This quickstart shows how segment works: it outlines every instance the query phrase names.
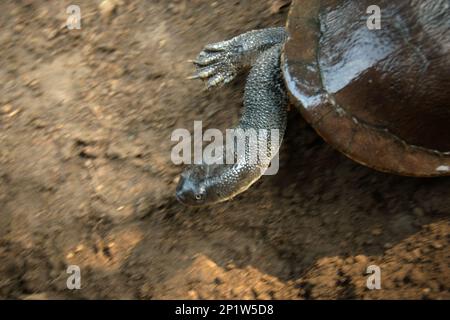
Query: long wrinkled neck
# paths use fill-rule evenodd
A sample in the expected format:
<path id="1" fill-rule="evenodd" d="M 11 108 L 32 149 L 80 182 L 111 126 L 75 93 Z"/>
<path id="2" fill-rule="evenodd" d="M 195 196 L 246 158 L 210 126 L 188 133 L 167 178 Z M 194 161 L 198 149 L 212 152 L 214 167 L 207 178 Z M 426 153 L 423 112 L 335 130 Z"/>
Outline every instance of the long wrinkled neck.
<path id="1" fill-rule="evenodd" d="M 213 190 L 221 196 L 222 200 L 226 200 L 248 189 L 265 171 L 273 158 L 277 153 L 287 125 L 287 98 L 281 76 L 280 63 L 281 43 L 263 52 L 256 61 L 248 77 L 245 89 L 244 100 L 244 111 L 241 119 L 236 129 L 241 129 L 245 132 L 256 131 L 256 143 L 248 143 L 243 153 L 235 148 L 233 157 L 237 162 L 231 165 L 223 165 L 222 170 L 215 171 L 219 173 L 209 179 L 208 183 Z M 268 141 L 272 129 L 278 132 L 278 141 Z M 268 152 L 261 152 L 260 148 L 264 145 L 268 146 Z M 255 155 L 259 155 L 257 163 L 254 161 Z M 263 130 L 269 135 L 261 134 Z"/>

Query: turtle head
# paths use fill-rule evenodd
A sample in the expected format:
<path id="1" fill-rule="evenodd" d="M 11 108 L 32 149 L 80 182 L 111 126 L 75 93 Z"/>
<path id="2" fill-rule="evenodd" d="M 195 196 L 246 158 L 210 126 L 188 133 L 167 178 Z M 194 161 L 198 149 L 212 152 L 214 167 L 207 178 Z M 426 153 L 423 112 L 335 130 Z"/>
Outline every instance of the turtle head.
<path id="1" fill-rule="evenodd" d="M 223 194 L 219 188 L 220 186 L 213 181 L 216 181 L 213 170 L 214 171 L 211 165 L 199 164 L 201 165 L 191 165 L 187 167 L 180 177 L 176 190 L 176 197 L 182 204 L 190 206 L 201 206 L 224 201 Z"/>
<path id="2" fill-rule="evenodd" d="M 201 206 L 219 203 L 233 198 L 237 195 L 246 190 L 261 176 L 261 169 L 258 165 L 222 164 L 202 164 L 198 165 L 189 165 L 181 175 L 176 191 L 176 197 L 182 204 L 190 206 Z"/>

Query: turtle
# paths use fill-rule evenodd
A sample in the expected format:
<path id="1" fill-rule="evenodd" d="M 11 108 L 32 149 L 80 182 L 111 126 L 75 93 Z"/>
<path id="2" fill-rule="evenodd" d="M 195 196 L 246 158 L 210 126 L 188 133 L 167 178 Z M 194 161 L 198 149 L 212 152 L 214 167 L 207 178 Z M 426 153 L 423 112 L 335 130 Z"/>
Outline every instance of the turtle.
<path id="1" fill-rule="evenodd" d="M 230 83 L 240 72 L 250 68 L 245 86 L 242 115 L 236 128 L 278 129 L 282 140 L 287 124 L 288 107 L 293 104 L 304 118 L 327 143 L 354 161 L 379 171 L 405 176 L 422 177 L 449 176 L 450 171 L 450 13 L 448 0 L 292 0 L 286 26 L 249 31 L 228 40 L 206 45 L 193 62 L 197 70 L 191 78 L 204 80 L 208 89 Z M 270 161 L 249 164 L 240 158 L 233 164 L 205 164 L 189 165 L 182 173 L 176 189 L 176 197 L 181 203 L 191 206 L 214 204 L 231 199 L 247 189 L 262 176 Z M 379 27 L 373 28 L 368 22 L 371 17 L 370 10 L 375 5 L 379 10 Z M 253 152 L 251 147 L 244 152 Z"/>

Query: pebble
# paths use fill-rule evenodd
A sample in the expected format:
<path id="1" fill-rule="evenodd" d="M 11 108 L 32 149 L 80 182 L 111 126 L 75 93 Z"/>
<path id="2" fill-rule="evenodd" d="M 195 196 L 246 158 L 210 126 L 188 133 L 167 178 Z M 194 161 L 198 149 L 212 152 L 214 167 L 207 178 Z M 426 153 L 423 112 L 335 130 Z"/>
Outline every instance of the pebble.
<path id="1" fill-rule="evenodd" d="M 153 289 L 151 285 L 149 283 L 145 283 L 139 288 L 140 297 L 144 299 L 148 299 L 152 298 L 153 293 Z"/>
<path id="2" fill-rule="evenodd" d="M 87 146 L 83 148 L 82 153 L 85 157 L 92 158 L 96 158 L 100 156 L 101 155 L 101 151 L 99 147 L 91 146 Z"/>
<path id="3" fill-rule="evenodd" d="M 21 297 L 21 299 L 26 300 L 49 300 L 49 296 L 48 294 L 44 292 L 45 293 L 35 293 L 27 295 Z"/>
<path id="4" fill-rule="evenodd" d="M 358 255 L 354 257 L 355 262 L 360 264 L 364 264 L 364 265 L 368 264 L 368 260 L 369 261 L 367 257 L 363 255 Z"/>
<path id="5" fill-rule="evenodd" d="M 373 229 L 371 233 L 373 234 L 371 235 L 377 236 L 381 235 L 382 231 L 382 229 L 380 228 L 377 228 Z"/>
<path id="6" fill-rule="evenodd" d="M 421 284 L 425 282 L 426 281 L 426 277 L 424 273 L 416 268 L 414 268 L 409 272 L 408 276 L 414 284 Z"/>
<path id="7" fill-rule="evenodd" d="M 22 24 L 18 24 L 13 27 L 14 32 L 18 33 L 24 30 L 25 28 L 26 27 Z"/>
<path id="8" fill-rule="evenodd" d="M 99 8 L 99 10 L 102 17 L 102 18 L 107 19 L 109 19 L 112 15 L 116 9 L 119 3 L 119 1 L 115 0 L 104 0 L 100 3 Z"/>
<path id="9" fill-rule="evenodd" d="M 416 248 L 418 249 L 414 249 L 412 252 L 413 257 L 414 256 L 415 259 L 420 258 L 422 253 L 420 248 Z"/>
<path id="10" fill-rule="evenodd" d="M 13 108 L 11 104 L 6 104 L 1 108 L 1 112 L 6 114 L 7 113 L 11 112 Z"/>
<path id="11" fill-rule="evenodd" d="M 413 214 L 418 217 L 422 217 L 426 214 L 425 213 L 423 209 L 419 207 L 415 207 L 413 210 Z"/>
<path id="12" fill-rule="evenodd" d="M 433 242 L 432 244 L 433 248 L 438 249 L 442 249 L 443 247 L 443 245 L 441 243 L 437 242 Z"/>
<path id="13" fill-rule="evenodd" d="M 389 249 L 393 247 L 393 244 L 389 242 L 388 242 L 384 244 L 384 248 L 387 249 Z"/>
<path id="14" fill-rule="evenodd" d="M 195 300 L 199 299 L 199 296 L 197 292 L 193 290 L 189 290 L 188 293 L 189 298 Z"/>

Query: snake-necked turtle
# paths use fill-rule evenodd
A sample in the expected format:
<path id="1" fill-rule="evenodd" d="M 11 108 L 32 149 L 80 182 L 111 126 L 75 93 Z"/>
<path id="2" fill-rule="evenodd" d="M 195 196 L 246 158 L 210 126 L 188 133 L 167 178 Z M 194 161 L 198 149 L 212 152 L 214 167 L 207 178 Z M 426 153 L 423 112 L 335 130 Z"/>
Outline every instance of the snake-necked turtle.
<path id="1" fill-rule="evenodd" d="M 410 176 L 423 177 L 450 175 L 450 13 L 448 0 L 358 0 L 294 0 L 291 6 L 286 28 L 273 28 L 251 31 L 226 41 L 207 45 L 194 62 L 197 68 L 194 78 L 206 79 L 208 88 L 228 83 L 246 66 L 251 66 L 244 93 L 244 111 L 237 128 L 278 129 L 282 138 L 286 126 L 288 97 L 297 106 L 303 116 L 328 143 L 355 161 L 381 171 Z M 238 157 L 235 164 L 204 164 L 189 166 L 182 174 L 177 189 L 177 198 L 186 205 L 199 205 L 220 202 L 231 198 L 245 190 L 258 179 L 269 165 L 268 160 L 250 164 Z M 381 10 L 381 29 L 369 28 L 367 21 L 370 16 L 367 12 L 370 5 L 377 5 Z"/>

